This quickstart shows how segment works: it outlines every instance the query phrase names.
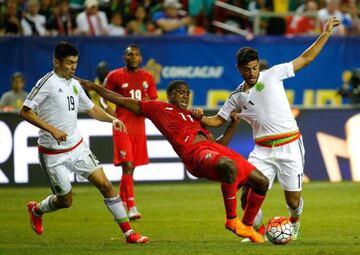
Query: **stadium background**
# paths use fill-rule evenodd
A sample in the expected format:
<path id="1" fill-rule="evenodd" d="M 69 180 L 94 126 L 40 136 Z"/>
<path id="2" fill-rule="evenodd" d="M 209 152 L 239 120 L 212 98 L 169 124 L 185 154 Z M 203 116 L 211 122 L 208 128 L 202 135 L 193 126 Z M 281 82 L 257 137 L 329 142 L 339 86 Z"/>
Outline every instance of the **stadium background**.
<path id="1" fill-rule="evenodd" d="M 224 36 L 208 35 L 200 37 L 135 37 L 115 38 L 101 37 L 95 38 L 73 37 L 66 39 L 76 44 L 80 52 L 80 59 L 76 75 L 89 79 L 94 79 L 96 75 L 96 66 L 101 61 L 106 61 L 111 69 L 122 65 L 122 52 L 126 45 L 133 43 L 140 45 L 143 55 L 143 66 L 154 74 L 158 86 L 160 99 L 165 100 L 165 85 L 172 79 L 183 79 L 189 82 L 193 93 L 192 106 L 200 106 L 213 110 L 221 106 L 228 95 L 242 80 L 236 70 L 234 56 L 237 49 L 244 46 L 250 46 L 258 49 L 261 58 L 267 60 L 270 66 L 294 59 L 314 41 L 316 37 L 299 37 L 261 36 L 249 41 L 237 36 Z M 305 138 L 306 154 L 305 172 L 310 179 L 338 181 L 342 179 L 360 180 L 359 170 L 350 167 L 352 161 L 359 157 L 360 148 L 353 154 L 347 151 L 350 139 L 345 127 L 348 120 L 359 113 L 359 109 L 350 105 L 347 99 L 342 98 L 337 92 L 343 82 L 343 73 L 359 67 L 360 52 L 358 48 L 360 37 L 332 37 L 318 57 L 311 65 L 298 73 L 295 78 L 284 81 L 291 104 L 302 109 L 297 120 Z M 0 185 L 28 184 L 37 185 L 46 185 L 46 181 L 41 172 L 36 155 L 36 128 L 21 122 L 17 114 L 4 113 L 0 115 Z M 9 78 L 13 72 L 20 71 L 25 74 L 28 92 L 41 76 L 52 69 L 52 51 L 57 42 L 65 38 L 0 38 L 0 71 L 1 93 L 8 89 Z M 168 144 L 154 128 L 148 125 L 149 149 L 152 164 L 136 170 L 135 181 L 171 181 L 195 180 L 186 173 L 181 163 Z M 113 181 L 120 179 L 120 170 L 112 167 L 111 129 L 109 125 L 101 125 L 89 119 L 82 119 L 83 126 L 93 128 L 82 130 L 95 154 L 104 165 Z M 230 146 L 246 156 L 253 147 L 250 126 L 242 123 Z M 340 146 L 338 152 L 321 152 L 317 132 L 322 132 L 333 136 Z M 327 169 L 323 153 L 330 153 L 338 165 L 336 170 Z M 329 171 L 339 171 L 331 178 Z M 220 134 L 222 130 L 214 130 L 215 134 Z"/>

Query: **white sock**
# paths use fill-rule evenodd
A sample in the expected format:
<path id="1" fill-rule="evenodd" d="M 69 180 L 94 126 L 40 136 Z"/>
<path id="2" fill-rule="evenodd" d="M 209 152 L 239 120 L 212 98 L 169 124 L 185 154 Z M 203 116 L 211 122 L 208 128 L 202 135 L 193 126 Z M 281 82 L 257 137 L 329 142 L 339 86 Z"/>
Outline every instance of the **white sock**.
<path id="1" fill-rule="evenodd" d="M 47 213 L 52 212 L 58 210 L 58 209 L 54 207 L 53 202 L 53 201 L 56 197 L 57 196 L 53 195 L 54 194 L 50 195 L 40 202 L 39 210 L 43 213 Z"/>
<path id="2" fill-rule="evenodd" d="M 263 219 L 263 214 L 261 208 L 260 208 L 256 216 L 255 217 L 253 225 L 256 229 L 260 227 L 262 223 Z"/>
<path id="3" fill-rule="evenodd" d="M 302 197 L 301 196 L 300 201 L 298 208 L 294 209 L 293 209 L 288 206 L 288 210 L 291 217 L 294 218 L 299 218 L 303 211 L 304 203 L 304 201 Z"/>
<path id="4" fill-rule="evenodd" d="M 117 197 L 109 198 L 104 198 L 104 201 L 107 207 L 114 217 L 117 222 L 120 223 L 124 222 L 129 221 L 124 207 L 122 202 L 119 196 L 115 196 Z"/>

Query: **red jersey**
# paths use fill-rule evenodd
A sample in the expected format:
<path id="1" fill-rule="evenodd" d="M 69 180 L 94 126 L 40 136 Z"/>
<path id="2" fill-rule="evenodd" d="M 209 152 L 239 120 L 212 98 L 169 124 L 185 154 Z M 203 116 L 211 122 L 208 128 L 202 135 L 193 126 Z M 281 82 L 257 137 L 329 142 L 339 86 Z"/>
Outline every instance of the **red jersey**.
<path id="1" fill-rule="evenodd" d="M 208 137 L 210 141 L 209 132 L 201 123 L 201 122 L 193 118 L 190 111 L 184 109 L 178 108 L 172 104 L 156 101 L 141 101 L 140 104 L 142 115 L 147 118 L 151 120 L 153 123 L 159 130 L 167 139 L 181 159 L 187 148 L 191 146 L 194 139 L 198 133 L 201 133 Z"/>
<path id="2" fill-rule="evenodd" d="M 114 70 L 110 72 L 106 78 L 105 82 L 105 87 L 110 90 L 122 95 L 122 96 L 140 100 L 147 100 L 151 99 L 153 100 L 157 98 L 157 94 L 156 87 L 154 80 L 151 74 L 143 69 L 139 69 L 134 72 L 129 72 L 126 67 L 122 67 Z M 116 115 L 118 119 L 122 120 L 125 124 L 129 135 L 145 135 L 145 126 L 144 117 L 137 116 L 125 109 L 120 107 L 116 107 Z"/>

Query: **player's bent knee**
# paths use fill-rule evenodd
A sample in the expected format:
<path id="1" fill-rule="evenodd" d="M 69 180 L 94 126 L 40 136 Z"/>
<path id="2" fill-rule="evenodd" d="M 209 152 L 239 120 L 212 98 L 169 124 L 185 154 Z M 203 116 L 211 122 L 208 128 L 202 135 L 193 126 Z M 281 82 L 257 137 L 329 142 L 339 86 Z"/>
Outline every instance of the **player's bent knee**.
<path id="1" fill-rule="evenodd" d="M 269 179 L 265 176 L 263 175 L 261 178 L 261 183 L 260 187 L 262 192 L 265 193 L 266 193 L 269 187 Z"/>
<path id="2" fill-rule="evenodd" d="M 222 182 L 227 183 L 229 184 L 234 182 L 236 179 L 237 172 L 236 165 L 234 161 L 230 159 L 225 157 L 221 157 L 218 161 L 217 165 L 217 169 L 218 173 L 222 180 Z"/>
<path id="3" fill-rule="evenodd" d="M 267 177 L 258 170 L 256 169 L 253 171 L 252 171 L 249 177 L 252 184 L 251 186 L 254 191 L 259 194 L 266 194 L 267 191 L 269 186 L 269 181 Z"/>

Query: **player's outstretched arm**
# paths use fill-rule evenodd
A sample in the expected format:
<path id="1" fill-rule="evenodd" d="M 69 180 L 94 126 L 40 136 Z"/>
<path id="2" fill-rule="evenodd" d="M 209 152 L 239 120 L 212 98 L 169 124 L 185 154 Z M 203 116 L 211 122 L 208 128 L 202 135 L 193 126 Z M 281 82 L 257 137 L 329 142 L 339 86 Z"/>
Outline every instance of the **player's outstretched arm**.
<path id="1" fill-rule="evenodd" d="M 196 109 L 191 109 L 192 115 L 192 116 L 201 121 L 201 123 L 209 127 L 219 127 L 223 125 L 223 124 L 227 121 L 218 115 L 212 116 L 204 116 L 204 113 L 202 108 L 194 108 Z"/>
<path id="2" fill-rule="evenodd" d="M 111 102 L 132 112 L 137 115 L 141 115 L 140 103 L 138 100 L 124 97 L 117 93 L 111 91 L 105 88 L 90 81 L 86 80 L 79 79 L 80 84 L 87 90 L 93 90 L 101 96 L 106 100 Z"/>
<path id="3" fill-rule="evenodd" d="M 312 62 L 320 52 L 326 43 L 333 32 L 333 28 L 337 26 L 341 23 L 336 17 L 332 17 L 327 21 L 326 28 L 326 29 L 311 46 L 302 53 L 299 57 L 292 61 L 294 68 L 295 72 L 301 69 Z"/>

